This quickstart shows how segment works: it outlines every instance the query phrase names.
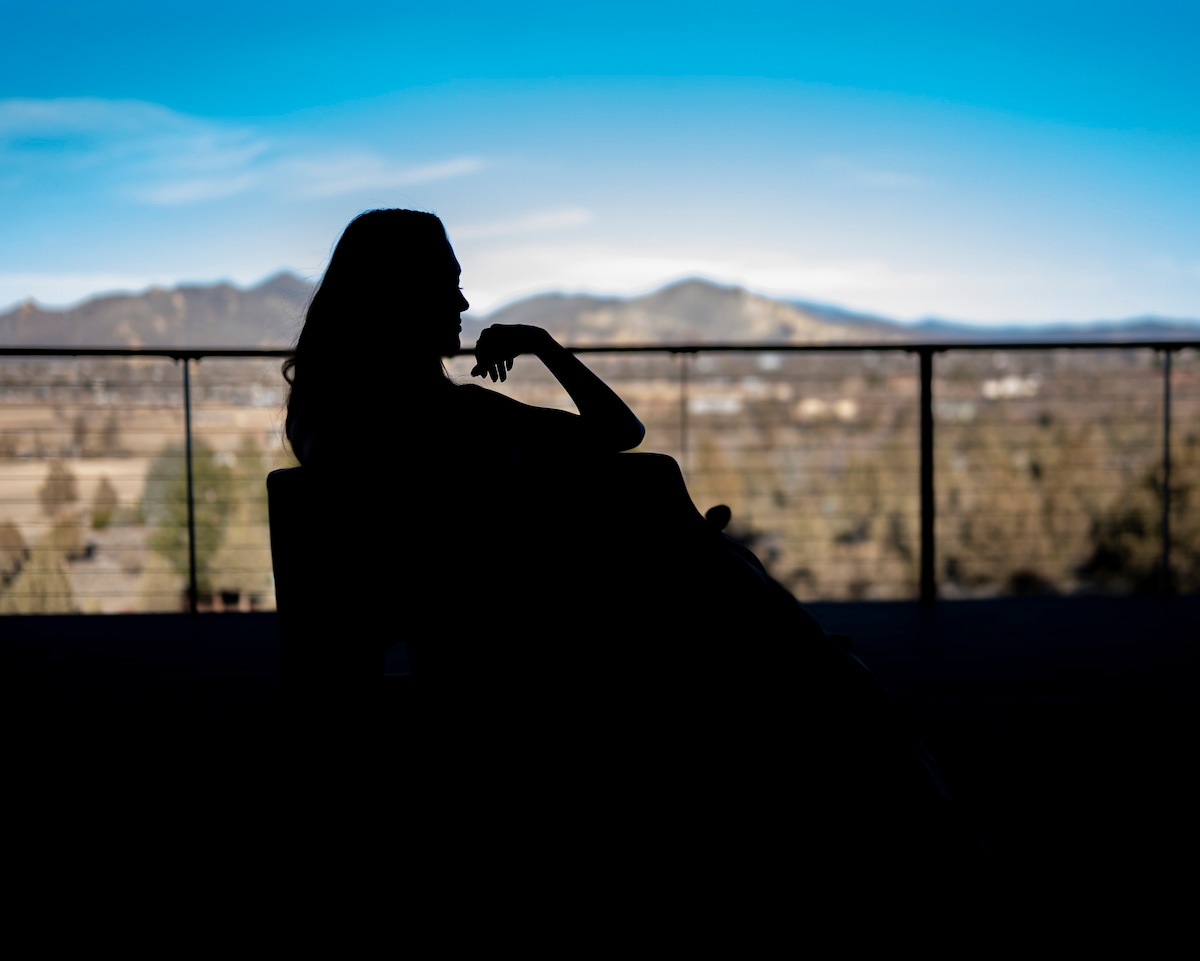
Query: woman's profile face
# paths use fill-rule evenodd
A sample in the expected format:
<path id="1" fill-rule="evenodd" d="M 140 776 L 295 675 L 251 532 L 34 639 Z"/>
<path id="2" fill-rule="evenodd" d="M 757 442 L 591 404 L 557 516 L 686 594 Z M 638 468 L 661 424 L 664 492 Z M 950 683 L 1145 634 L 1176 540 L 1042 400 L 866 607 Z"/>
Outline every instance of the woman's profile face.
<path id="1" fill-rule="evenodd" d="M 430 325 L 429 332 L 440 356 L 449 356 L 461 348 L 461 313 L 470 308 L 460 286 L 461 269 L 453 250 L 447 240 L 443 253 L 436 257 L 429 275 L 428 312 L 424 322 Z"/>

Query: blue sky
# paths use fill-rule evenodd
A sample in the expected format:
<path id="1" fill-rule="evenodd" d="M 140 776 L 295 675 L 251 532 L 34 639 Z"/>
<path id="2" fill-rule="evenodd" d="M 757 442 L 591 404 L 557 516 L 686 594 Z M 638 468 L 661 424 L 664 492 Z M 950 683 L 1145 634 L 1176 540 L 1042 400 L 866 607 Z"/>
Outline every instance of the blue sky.
<path id="1" fill-rule="evenodd" d="M 1193 3 L 864 3 L 624 3 L 255 3 L 47 2 L 0 2 L 8 42 L 0 67 L 0 308 L 26 298 L 62 305 L 94 292 L 190 281 L 254 282 L 284 267 L 316 280 L 341 227 L 359 211 L 379 206 L 414 206 L 441 214 L 463 263 L 466 293 L 480 311 L 544 289 L 634 294 L 695 274 L 775 295 L 808 298 L 904 319 L 937 316 L 979 321 L 1087 320 L 1149 314 L 1200 318 L 1200 69 L 1196 61 L 1200 5 Z"/>

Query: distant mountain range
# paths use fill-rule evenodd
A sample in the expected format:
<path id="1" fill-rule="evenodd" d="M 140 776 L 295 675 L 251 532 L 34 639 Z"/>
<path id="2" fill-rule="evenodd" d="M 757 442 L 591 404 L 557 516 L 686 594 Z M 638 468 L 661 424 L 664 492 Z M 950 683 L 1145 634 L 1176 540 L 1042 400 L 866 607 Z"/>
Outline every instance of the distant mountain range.
<path id="1" fill-rule="evenodd" d="M 562 342 L 571 345 L 746 342 L 830 343 L 835 342 L 961 342 L 1071 340 L 1200 340 L 1200 321 L 1149 317 L 1087 324 L 981 325 L 932 319 L 911 325 L 811 302 L 774 300 L 739 288 L 693 279 L 674 283 L 644 296 L 625 298 L 545 293 L 507 305 L 484 317 L 464 316 L 463 343 L 473 343 L 479 331 L 490 323 L 524 323 L 546 328 Z M 142 347 L 275 348 L 291 346 L 299 330 L 312 287 L 291 273 L 281 273 L 245 290 L 229 284 L 185 285 L 170 289 L 152 288 L 142 293 L 97 296 L 67 310 L 47 310 L 29 302 L 0 315 L 0 346 L 43 347 Z"/>
<path id="2" fill-rule="evenodd" d="M 67 310 L 46 310 L 29 301 L 0 316 L 0 346 L 83 347 L 289 347 L 299 332 L 305 307 L 312 292 L 311 286 L 290 273 L 280 273 L 253 287 L 244 290 L 230 284 L 184 285 L 168 289 L 153 287 L 139 294 L 115 294 L 93 297 Z"/>

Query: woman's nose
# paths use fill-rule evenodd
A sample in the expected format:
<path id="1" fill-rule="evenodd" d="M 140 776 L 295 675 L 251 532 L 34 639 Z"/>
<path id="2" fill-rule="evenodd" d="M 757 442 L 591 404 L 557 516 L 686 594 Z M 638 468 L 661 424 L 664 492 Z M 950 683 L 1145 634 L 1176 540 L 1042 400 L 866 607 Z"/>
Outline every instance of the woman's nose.
<path id="1" fill-rule="evenodd" d="M 464 295 L 460 293 L 459 295 L 460 301 L 460 311 L 463 312 L 469 310 L 470 305 Z"/>

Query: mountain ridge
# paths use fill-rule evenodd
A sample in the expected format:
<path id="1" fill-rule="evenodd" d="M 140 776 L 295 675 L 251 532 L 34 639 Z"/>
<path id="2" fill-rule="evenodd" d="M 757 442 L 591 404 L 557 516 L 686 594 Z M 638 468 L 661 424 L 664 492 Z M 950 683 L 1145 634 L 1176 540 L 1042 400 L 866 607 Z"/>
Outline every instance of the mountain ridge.
<path id="1" fill-rule="evenodd" d="M 463 316 L 463 342 L 470 343 L 490 323 L 521 323 L 544 327 L 568 346 L 597 346 L 622 344 L 747 342 L 780 343 L 1077 341 L 1094 340 L 1200 340 L 1200 320 L 1164 318 L 1151 315 L 1115 321 L 1035 324 L 976 324 L 931 318 L 910 324 L 809 300 L 772 298 L 732 285 L 723 285 L 701 278 L 686 278 L 639 296 L 627 297 L 549 292 L 513 301 L 483 316 Z M 45 309 L 30 300 L 0 315 L 0 347 L 102 347 L 287 348 L 298 334 L 313 286 L 284 270 L 253 286 L 241 287 L 228 283 L 182 284 L 172 288 L 152 287 L 138 294 L 100 294 L 64 310 Z"/>

